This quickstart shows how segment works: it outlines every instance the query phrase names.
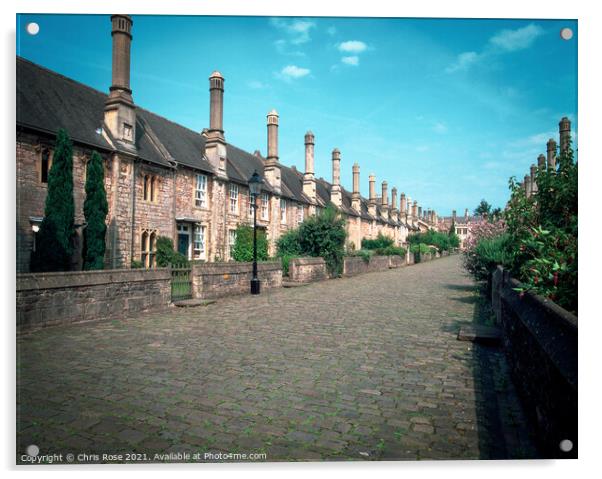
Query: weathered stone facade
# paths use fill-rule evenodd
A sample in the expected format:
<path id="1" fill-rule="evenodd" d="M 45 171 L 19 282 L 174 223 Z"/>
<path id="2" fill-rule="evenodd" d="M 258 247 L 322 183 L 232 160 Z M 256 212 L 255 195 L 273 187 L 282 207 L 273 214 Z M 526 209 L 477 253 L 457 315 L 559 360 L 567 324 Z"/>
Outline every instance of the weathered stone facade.
<path id="1" fill-rule="evenodd" d="M 306 169 L 304 173 L 278 163 L 278 114 L 272 110 L 268 116 L 268 157 L 241 151 L 226 142 L 223 123 L 224 78 L 216 71 L 210 77 L 210 128 L 198 134 L 134 105 L 129 84 L 130 47 L 132 21 L 125 15 L 112 16 L 113 38 L 113 85 L 109 96 L 22 59 L 17 60 L 18 87 L 17 106 L 17 271 L 27 272 L 37 229 L 43 217 L 47 186 L 42 176 L 45 151 L 51 160 L 56 131 L 61 127 L 66 129 L 74 144 L 73 174 L 77 232 L 73 265 L 74 271 L 81 268 L 81 239 L 84 226 L 83 207 L 86 163 L 95 149 L 105 160 L 105 187 L 109 206 L 105 264 L 110 268 L 129 268 L 135 260 L 153 266 L 155 242 L 160 235 L 172 238 L 175 248 L 193 260 L 229 260 L 235 230 L 240 223 L 253 223 L 247 181 L 255 169 L 265 178 L 264 193 L 258 198 L 257 224 L 267 232 L 270 256 L 276 254 L 276 242 L 282 233 L 299 225 L 307 216 L 318 212 L 332 201 L 347 220 L 347 248 L 360 249 L 362 238 L 375 238 L 379 233 L 393 238 L 398 246 L 404 244 L 409 232 L 430 226 L 407 207 L 404 193 L 398 206 L 395 188 L 392 200 L 369 201 L 359 195 L 359 164 L 353 167 L 353 192 L 346 191 L 340 183 L 340 169 L 345 160 L 338 149 L 333 150 L 333 184 L 314 177 L 313 132 L 305 134 Z M 50 109 L 58 116 L 45 116 Z M 78 100 L 63 101 L 72 95 Z"/>

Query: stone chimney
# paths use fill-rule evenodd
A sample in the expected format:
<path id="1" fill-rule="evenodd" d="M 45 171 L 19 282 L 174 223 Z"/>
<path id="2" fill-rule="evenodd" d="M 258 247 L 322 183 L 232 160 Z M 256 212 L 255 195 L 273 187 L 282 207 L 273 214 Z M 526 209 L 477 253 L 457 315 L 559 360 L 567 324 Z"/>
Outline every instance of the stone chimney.
<path id="1" fill-rule="evenodd" d="M 376 175 L 373 174 L 369 175 L 369 214 L 373 216 L 376 216 L 376 203 L 375 180 L 375 176 Z"/>
<path id="2" fill-rule="evenodd" d="M 527 198 L 529 198 L 530 197 L 532 192 L 531 185 L 531 180 L 529 175 L 525 175 L 523 185 L 524 183 L 525 193 Z"/>
<path id="3" fill-rule="evenodd" d="M 549 171 L 555 171 L 556 161 L 556 151 L 557 145 L 554 139 L 550 138 L 547 143 L 547 167 Z"/>
<path id="4" fill-rule="evenodd" d="M 105 101 L 104 116 L 104 123 L 113 138 L 121 148 L 136 153 L 135 139 L 136 135 L 136 112 L 130 87 L 130 56 L 132 36 L 131 32 L 133 23 L 130 15 L 111 15 L 112 31 L 112 82 L 109 95 Z"/>
<path id="5" fill-rule="evenodd" d="M 418 219 L 419 212 L 418 208 L 418 204 L 417 200 L 414 200 L 412 207 L 412 216 L 414 219 Z"/>
<path id="6" fill-rule="evenodd" d="M 394 219 L 397 219 L 398 212 L 397 203 L 397 188 L 393 187 L 391 191 L 391 211 L 394 217 Z"/>
<path id="7" fill-rule="evenodd" d="M 402 192 L 400 196 L 400 215 L 401 215 L 405 217 L 405 215 L 407 211 L 407 207 L 406 196 L 404 192 Z"/>
<path id="8" fill-rule="evenodd" d="M 210 126 L 206 133 L 205 154 L 206 158 L 212 166 L 218 178 L 227 179 L 226 168 L 227 151 L 223 128 L 223 111 L 224 79 L 220 72 L 215 71 L 209 76 L 210 89 L 210 108 L 209 117 Z"/>
<path id="9" fill-rule="evenodd" d="M 314 174 L 314 151 L 315 139 L 314 134 L 309 130 L 305 135 L 305 172 L 303 178 L 303 193 L 314 203 L 316 203 L 316 182 Z"/>
<path id="10" fill-rule="evenodd" d="M 388 185 L 387 181 L 383 181 L 381 187 L 381 214 L 384 218 L 388 219 L 389 217 L 388 200 Z"/>
<path id="11" fill-rule="evenodd" d="M 538 166 L 539 170 L 543 172 L 546 168 L 546 157 L 542 154 L 540 154 L 537 159 L 538 163 Z"/>
<path id="12" fill-rule="evenodd" d="M 423 218 L 423 210 L 422 206 L 418 206 L 418 217 L 421 221 Z"/>
<path id="13" fill-rule="evenodd" d="M 340 152 L 336 147 L 332 152 L 332 177 L 331 198 L 331 202 L 339 208 L 343 207 L 342 206 L 342 196 L 340 182 Z"/>
<path id="14" fill-rule="evenodd" d="M 564 153 L 568 150 L 571 136 L 571 122 L 567 117 L 563 117 L 559 123 L 560 147 L 560 154 Z"/>
<path id="15" fill-rule="evenodd" d="M 352 205 L 352 208 L 359 213 L 361 210 L 361 206 L 360 183 L 360 168 L 357 162 L 352 166 L 353 180 Z"/>
<path id="16" fill-rule="evenodd" d="M 530 168 L 530 180 L 532 191 L 532 193 L 537 193 L 538 189 L 536 181 L 536 174 L 537 168 L 535 164 L 532 164 Z"/>
<path id="17" fill-rule="evenodd" d="M 274 189 L 279 196 L 281 192 L 281 176 L 280 165 L 278 159 L 278 136 L 279 116 L 275 109 L 267 114 L 267 135 L 268 145 L 267 156 L 264 169 L 264 174 L 267 181 Z"/>
<path id="18" fill-rule="evenodd" d="M 454 210 L 456 209 L 452 210 L 452 222 L 455 223 L 456 223 L 456 210 Z"/>
<path id="19" fill-rule="evenodd" d="M 466 207 L 464 215 L 465 223 L 468 223 L 469 213 L 468 207 L 467 209 Z"/>

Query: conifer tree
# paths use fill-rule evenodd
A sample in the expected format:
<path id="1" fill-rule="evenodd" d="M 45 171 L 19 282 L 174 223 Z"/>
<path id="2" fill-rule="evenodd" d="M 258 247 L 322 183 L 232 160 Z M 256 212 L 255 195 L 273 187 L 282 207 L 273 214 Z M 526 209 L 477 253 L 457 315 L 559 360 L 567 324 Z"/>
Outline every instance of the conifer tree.
<path id="1" fill-rule="evenodd" d="M 65 129 L 59 129 L 58 133 L 51 167 L 48 177 L 48 188 L 45 206 L 45 212 L 36 241 L 36 250 L 32 255 L 30 267 L 32 271 L 68 271 L 71 267 L 71 258 L 73 249 L 74 221 L 73 174 L 72 143 Z"/>
<path id="2" fill-rule="evenodd" d="M 84 213 L 86 224 L 84 232 L 84 270 L 90 270 L 103 269 L 105 252 L 106 218 L 108 211 L 108 205 L 104 183 L 104 169 L 102 159 L 98 152 L 94 151 L 87 165 L 87 174 L 85 186 L 85 191 L 86 195 L 84 203 Z"/>

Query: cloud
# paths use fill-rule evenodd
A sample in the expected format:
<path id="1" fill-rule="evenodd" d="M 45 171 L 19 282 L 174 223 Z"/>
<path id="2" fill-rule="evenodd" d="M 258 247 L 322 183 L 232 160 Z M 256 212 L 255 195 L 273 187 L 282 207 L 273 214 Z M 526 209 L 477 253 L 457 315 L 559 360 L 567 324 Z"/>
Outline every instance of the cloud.
<path id="1" fill-rule="evenodd" d="M 354 66 L 358 66 L 359 64 L 359 57 L 357 56 L 346 56 L 341 58 L 341 62 L 348 65 Z"/>
<path id="2" fill-rule="evenodd" d="M 437 133 L 442 134 L 447 133 L 448 129 L 447 125 L 445 123 L 441 122 L 436 122 L 433 126 L 433 131 L 435 131 Z"/>
<path id="3" fill-rule="evenodd" d="M 276 28 L 284 32 L 288 38 L 288 42 L 294 45 L 299 45 L 307 42 L 311 40 L 310 33 L 311 29 L 316 27 L 315 23 L 309 20 L 297 19 L 289 22 L 279 18 L 270 18 L 270 24 Z"/>
<path id="4" fill-rule="evenodd" d="M 280 76 L 284 79 L 288 80 L 301 78 L 310 74 L 310 70 L 306 68 L 295 66 L 297 65 L 288 65 L 283 68 L 280 73 Z"/>
<path id="5" fill-rule="evenodd" d="M 531 46 L 536 39 L 544 33 L 543 28 L 532 23 L 524 27 L 513 30 L 502 30 L 490 39 L 490 43 L 499 48 L 505 51 L 515 51 L 525 49 Z"/>
<path id="6" fill-rule="evenodd" d="M 466 70 L 479 59 L 479 54 L 473 51 L 465 52 L 459 54 L 455 62 L 447 67 L 445 70 L 446 73 L 453 73 L 457 71 Z"/>
<path id="7" fill-rule="evenodd" d="M 355 40 L 351 40 L 349 41 L 345 41 L 338 45 L 338 49 L 342 52 L 351 53 L 360 53 L 366 50 L 368 46 L 364 42 Z"/>
<path id="8" fill-rule="evenodd" d="M 337 33 L 337 31 L 336 27 L 332 26 L 331 26 L 326 30 L 328 34 L 328 35 L 333 36 Z"/>
<path id="9" fill-rule="evenodd" d="M 260 81 L 254 80 L 253 81 L 249 81 L 247 85 L 252 89 L 263 89 L 267 87 L 268 86 Z"/>

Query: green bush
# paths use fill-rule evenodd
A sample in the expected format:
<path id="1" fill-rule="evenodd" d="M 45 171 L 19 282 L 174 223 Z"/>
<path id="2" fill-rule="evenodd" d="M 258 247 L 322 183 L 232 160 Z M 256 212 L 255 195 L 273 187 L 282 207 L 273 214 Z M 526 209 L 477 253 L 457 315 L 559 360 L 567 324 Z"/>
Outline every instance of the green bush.
<path id="1" fill-rule="evenodd" d="M 189 265 L 188 259 L 180 253 L 174 250 L 173 242 L 170 238 L 163 236 L 159 236 L 156 241 L 156 262 L 159 267 L 176 266 L 185 266 Z"/>
<path id="2" fill-rule="evenodd" d="M 136 260 L 132 260 L 131 263 L 131 268 L 134 269 L 139 269 L 144 267 L 143 263 L 140 261 Z"/>
<path id="3" fill-rule="evenodd" d="M 86 226 L 84 230 L 84 270 L 94 270 L 103 269 L 104 265 L 106 226 L 106 217 L 108 213 L 108 205 L 104 183 L 104 165 L 101 156 L 94 150 L 87 166 L 87 170 L 85 186 L 85 191 L 86 195 L 83 208 L 86 222 Z"/>
<path id="4" fill-rule="evenodd" d="M 299 226 L 299 245 L 302 252 L 305 255 L 324 258 L 329 274 L 334 277 L 338 276 L 342 273 L 345 241 L 346 240 L 345 221 L 334 205 L 330 204 L 318 215 L 309 217 Z"/>
<path id="5" fill-rule="evenodd" d="M 370 258 L 375 254 L 375 250 L 362 249 L 361 250 L 353 251 L 348 253 L 348 256 L 355 257 L 361 257 L 366 263 L 369 262 Z"/>
<path id="6" fill-rule="evenodd" d="M 411 244 L 419 244 L 421 243 L 435 246 L 440 251 L 447 251 L 451 248 L 459 246 L 459 239 L 454 233 L 453 235 L 435 231 L 433 229 L 426 232 L 413 234 L 408 236 L 408 242 Z"/>
<path id="7" fill-rule="evenodd" d="M 475 279 L 481 281 L 487 280 L 489 273 L 493 271 L 497 265 L 508 265 L 512 263 L 513 259 L 513 253 L 509 251 L 509 247 L 510 238 L 508 234 L 504 234 L 491 238 L 482 238 L 464 257 L 464 265 L 468 272 L 472 274 Z"/>
<path id="8" fill-rule="evenodd" d="M 300 256 L 296 255 L 291 255 L 285 254 L 281 256 L 280 256 L 282 267 L 283 275 L 286 275 L 285 276 L 289 274 L 289 270 L 290 260 L 291 260 Z"/>
<path id="9" fill-rule="evenodd" d="M 242 224 L 236 228 L 236 238 L 232 254 L 233 259 L 238 262 L 253 262 L 253 226 Z M 257 229 L 257 261 L 266 261 L 268 258 L 268 243 L 265 230 L 261 229 Z"/>
<path id="10" fill-rule="evenodd" d="M 394 241 L 391 237 L 385 236 L 381 233 L 379 233 L 376 239 L 362 239 L 361 245 L 363 249 L 370 250 L 383 249 L 394 245 Z"/>
<path id="11" fill-rule="evenodd" d="M 299 229 L 290 229 L 280 236 L 276 243 L 277 251 L 277 255 L 281 257 L 288 256 L 301 256 L 302 252 L 299 235 Z"/>
<path id="12" fill-rule="evenodd" d="M 384 248 L 378 248 L 374 250 L 377 255 L 397 255 L 403 257 L 405 257 L 406 253 L 406 249 L 402 247 L 398 247 L 394 246 L 391 245 Z"/>

